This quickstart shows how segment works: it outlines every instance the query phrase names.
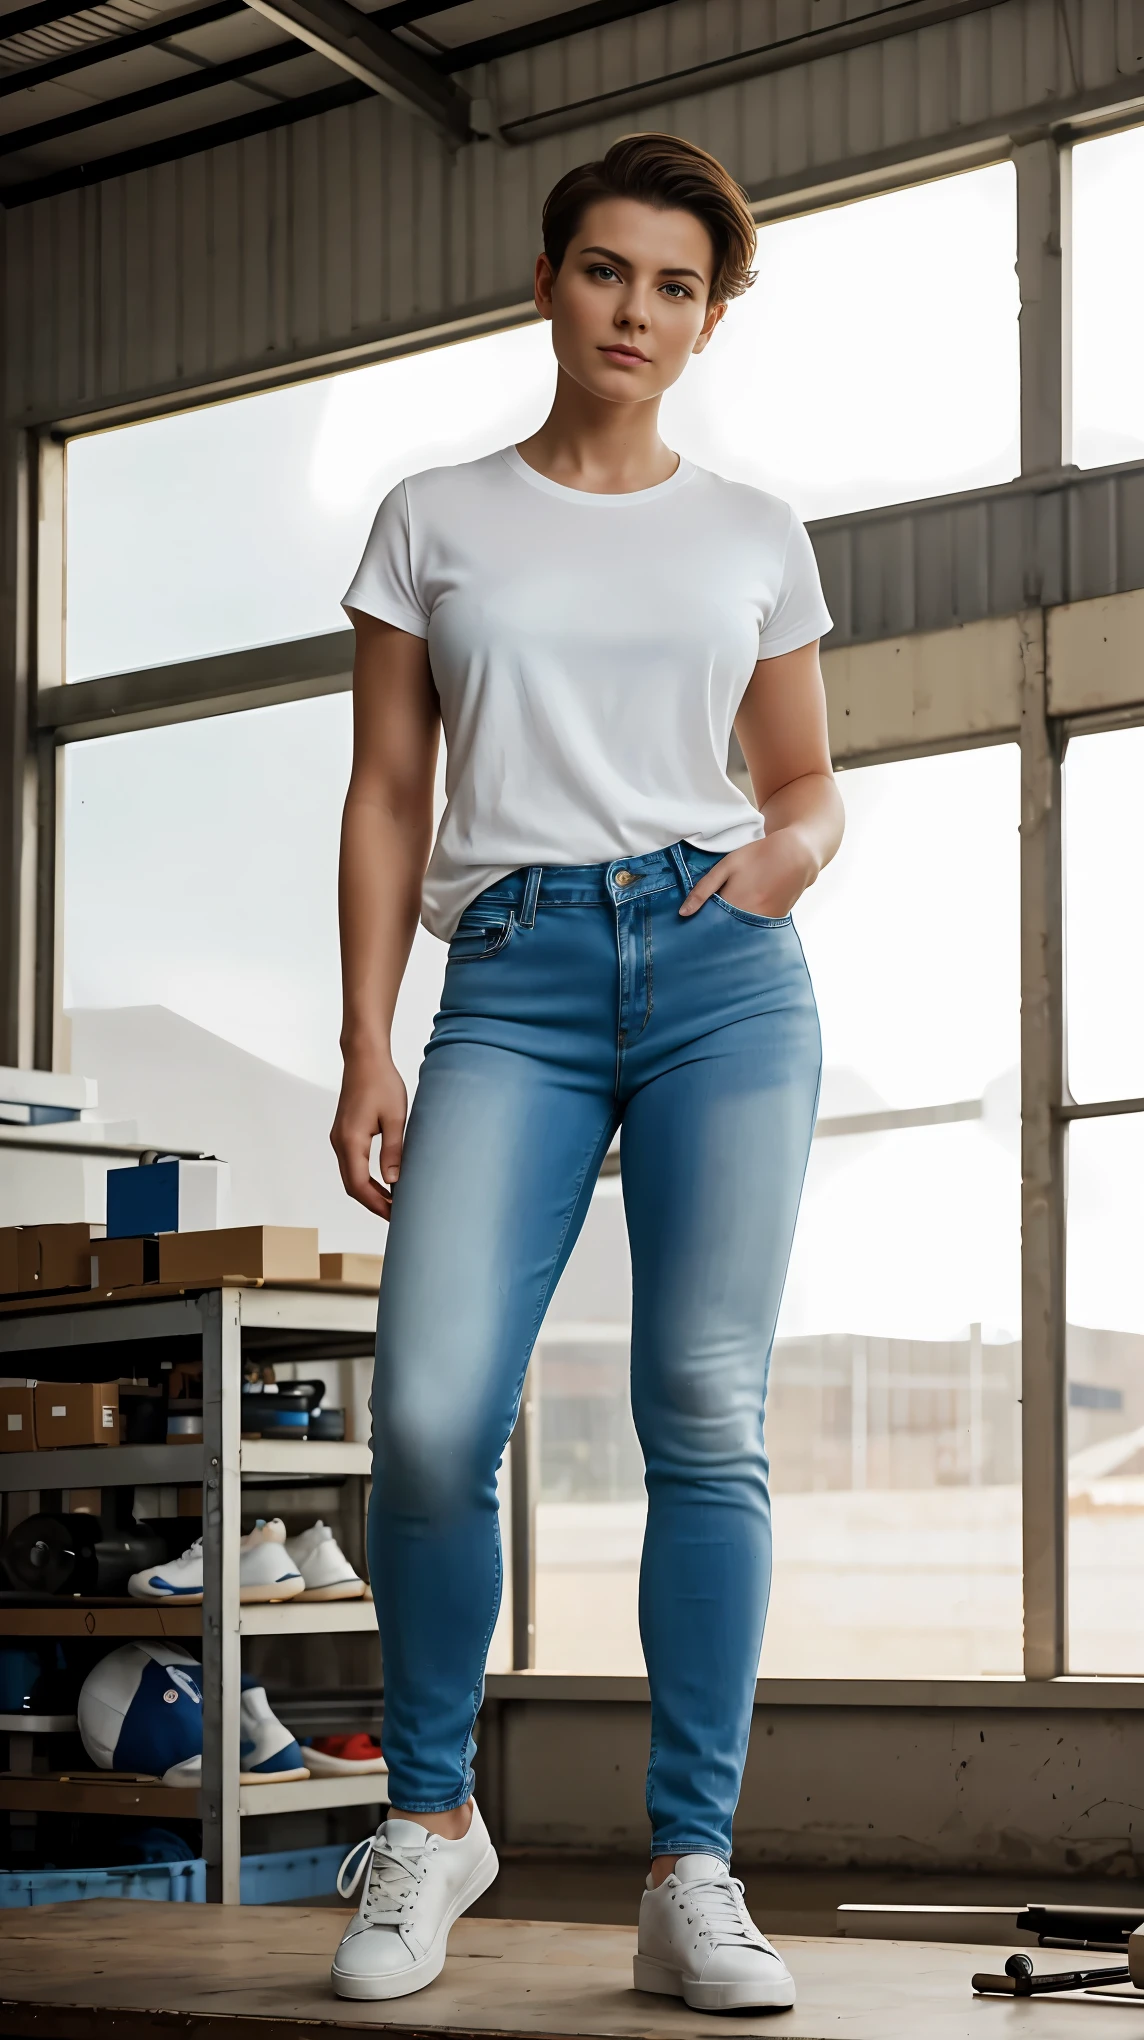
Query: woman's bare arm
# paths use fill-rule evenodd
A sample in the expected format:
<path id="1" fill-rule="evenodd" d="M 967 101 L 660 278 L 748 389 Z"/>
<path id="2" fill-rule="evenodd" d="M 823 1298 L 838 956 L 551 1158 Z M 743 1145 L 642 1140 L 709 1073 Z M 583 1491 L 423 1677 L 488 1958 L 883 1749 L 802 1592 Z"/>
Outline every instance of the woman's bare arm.
<path id="1" fill-rule="evenodd" d="M 731 903 L 758 915 L 783 917 L 839 849 L 844 829 L 844 809 L 833 775 L 829 749 L 825 696 L 817 642 L 757 664 L 734 723 L 766 827 L 765 837 L 728 854 L 697 883 L 680 912 L 694 912 L 716 890 Z"/>
<path id="2" fill-rule="evenodd" d="M 339 892 L 343 993 L 342 1051 L 345 1073 L 331 1137 L 346 1191 L 368 1209 L 389 1219 L 392 1188 L 399 1172 L 407 1105 L 406 1089 L 391 1057 L 392 1016 L 418 921 L 421 885 L 432 841 L 434 779 L 440 731 L 439 708 L 424 640 L 360 612 L 351 612 L 356 638 L 353 684 L 354 732 L 353 763 L 342 823 Z M 381 1184 L 369 1174 L 370 1146 L 381 1131 Z"/>

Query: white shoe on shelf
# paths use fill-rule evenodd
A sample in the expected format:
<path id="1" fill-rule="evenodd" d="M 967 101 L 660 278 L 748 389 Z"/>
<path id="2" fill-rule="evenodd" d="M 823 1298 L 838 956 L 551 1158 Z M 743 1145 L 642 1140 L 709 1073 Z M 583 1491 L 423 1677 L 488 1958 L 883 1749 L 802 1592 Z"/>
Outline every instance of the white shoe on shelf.
<path id="1" fill-rule="evenodd" d="M 341 1551 L 331 1529 L 318 1519 L 307 1531 L 286 1541 L 286 1554 L 303 1576 L 304 1590 L 300 1598 L 312 1601 L 356 1600 L 365 1594 L 365 1585 Z"/>
<path id="2" fill-rule="evenodd" d="M 246 1785 L 265 1783 L 277 1784 L 308 1779 L 310 1775 L 303 1753 L 293 1735 L 273 1714 L 264 1687 L 244 1675 L 240 1701 L 240 1783 Z"/>
<path id="3" fill-rule="evenodd" d="M 239 1600 L 244 1603 L 278 1602 L 302 1595 L 306 1582 L 286 1551 L 286 1530 L 280 1519 L 261 1522 L 239 1542 Z M 197 1538 L 178 1559 L 145 1569 L 129 1577 L 128 1595 L 143 1602 L 178 1601 L 194 1606 L 203 1599 L 203 1565 L 202 1540 Z"/>
<path id="4" fill-rule="evenodd" d="M 201 1603 L 203 1596 L 203 1573 L 202 1538 L 195 1540 L 179 1558 L 140 1570 L 128 1579 L 128 1594 L 134 1599 L 147 1602 L 180 1601 L 190 1605 Z"/>
<path id="5" fill-rule="evenodd" d="M 454 1841 L 430 1833 L 415 1821 L 390 1818 L 345 1858 L 338 1880 L 338 1895 L 350 1898 L 364 1874 L 365 1884 L 357 1912 L 342 1938 L 331 1971 L 335 1992 L 344 1998 L 377 2001 L 405 1996 L 430 1984 L 444 1967 L 448 1935 L 457 1918 L 491 1885 L 500 1866 L 475 1800 L 469 1829 L 463 1838 Z M 342 1878 L 355 1857 L 360 1857 L 351 1882 L 345 1886 Z"/>
<path id="6" fill-rule="evenodd" d="M 239 1541 L 239 1598 L 241 1603 L 265 1603 L 301 1597 L 305 1588 L 304 1578 L 286 1549 L 286 1530 L 281 1518 L 258 1522 L 252 1530 Z"/>
<path id="7" fill-rule="evenodd" d="M 792 2007 L 795 2002 L 795 1984 L 784 1962 L 755 1925 L 747 1909 L 741 1881 L 732 1877 L 722 1859 L 702 1853 L 680 1857 L 674 1870 L 655 1890 L 649 1883 L 642 1896 L 632 1982 L 637 1990 L 680 1997 L 693 2009 L 718 2011 Z"/>

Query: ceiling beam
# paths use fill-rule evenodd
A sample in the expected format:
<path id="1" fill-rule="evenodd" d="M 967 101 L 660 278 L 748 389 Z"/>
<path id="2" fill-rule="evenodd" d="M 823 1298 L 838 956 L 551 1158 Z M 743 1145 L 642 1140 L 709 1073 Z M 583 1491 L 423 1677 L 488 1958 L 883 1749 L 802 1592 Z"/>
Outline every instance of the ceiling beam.
<path id="1" fill-rule="evenodd" d="M 0 98 L 31 89 L 55 79 L 172 39 L 242 12 L 246 0 L 213 0 L 213 4 L 182 16 L 168 17 L 126 35 L 103 38 L 40 63 L 28 65 L 0 77 Z M 0 18 L 0 42 L 4 24 Z"/>
<path id="2" fill-rule="evenodd" d="M 16 154 L 33 147 L 198 94 L 302 58 L 305 51 L 294 41 L 243 55 L 224 64 L 190 70 L 183 75 L 108 101 L 95 101 L 65 114 L 0 136 L 0 158 Z"/>
<path id="3" fill-rule="evenodd" d="M 421 55 L 346 0 L 246 0 L 248 4 L 383 97 L 429 121 L 451 144 L 458 145 L 472 138 L 468 98 Z"/>
<path id="4" fill-rule="evenodd" d="M 74 4 L 61 4 L 61 0 L 33 0 L 33 4 L 27 5 L 0 17 L 0 44 L 41 27 L 54 25 L 62 21 L 95 16 L 94 26 L 101 27 L 105 24 L 98 18 L 103 13 L 98 1 L 86 7 L 78 7 Z"/>
<path id="5" fill-rule="evenodd" d="M 201 152 L 292 125 L 368 98 L 369 88 L 354 78 L 343 78 L 335 85 L 307 95 L 256 108 L 250 112 L 106 156 L 66 166 L 39 176 L 0 185 L 0 206 L 8 210 L 145 169 L 185 159 Z"/>
<path id="6" fill-rule="evenodd" d="M 664 5 L 664 0 L 588 0 L 588 3 L 457 46 L 441 49 L 438 61 L 443 71 L 454 72 L 508 55 L 524 52 L 573 35 L 634 17 Z M 404 14 L 404 20 L 414 21 L 425 11 L 418 3 L 416 11 Z"/>

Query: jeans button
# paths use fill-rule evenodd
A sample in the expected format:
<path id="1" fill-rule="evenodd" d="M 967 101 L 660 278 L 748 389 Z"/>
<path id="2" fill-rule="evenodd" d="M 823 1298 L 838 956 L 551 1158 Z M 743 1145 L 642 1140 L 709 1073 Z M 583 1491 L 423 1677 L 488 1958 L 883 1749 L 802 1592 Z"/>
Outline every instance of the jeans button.
<path id="1" fill-rule="evenodd" d="M 623 870 L 616 873 L 614 880 L 615 884 L 620 887 L 626 887 L 634 881 L 634 874 L 628 870 Z"/>

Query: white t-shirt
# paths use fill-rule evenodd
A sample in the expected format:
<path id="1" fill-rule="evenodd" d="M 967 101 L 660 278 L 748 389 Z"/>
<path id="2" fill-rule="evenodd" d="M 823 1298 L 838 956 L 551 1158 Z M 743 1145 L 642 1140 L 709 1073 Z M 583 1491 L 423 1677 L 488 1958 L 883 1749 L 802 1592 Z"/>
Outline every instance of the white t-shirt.
<path id="1" fill-rule="evenodd" d="M 720 855 L 764 834 L 762 817 L 726 773 L 732 724 L 758 658 L 781 655 L 817 639 L 831 628 L 810 539 L 785 502 L 682 462 L 668 481 L 632 494 L 596 494 L 568 488 L 539 474 L 511 447 L 472 462 L 428 470 L 396 486 L 382 502 L 345 604 L 427 640 L 447 744 L 446 805 L 424 882 L 422 919 L 429 930 L 448 940 L 466 906 L 487 886 L 521 866 L 598 863 L 658 850 L 681 838 Z"/>

